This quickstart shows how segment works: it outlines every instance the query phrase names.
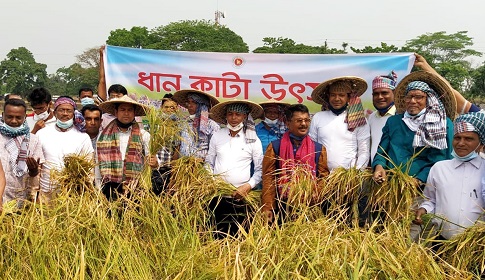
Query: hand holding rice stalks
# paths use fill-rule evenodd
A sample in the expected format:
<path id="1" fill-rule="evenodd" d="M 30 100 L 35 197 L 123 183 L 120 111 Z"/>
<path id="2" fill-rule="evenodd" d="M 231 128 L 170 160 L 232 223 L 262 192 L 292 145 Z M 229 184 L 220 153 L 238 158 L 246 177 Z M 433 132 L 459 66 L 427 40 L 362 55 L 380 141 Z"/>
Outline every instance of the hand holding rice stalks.
<path id="1" fill-rule="evenodd" d="M 403 219 L 407 221 L 410 220 L 411 214 L 411 208 L 416 198 L 422 195 L 416 183 L 416 179 L 409 175 L 399 167 L 396 167 L 387 171 L 388 179 L 379 185 L 371 180 L 369 180 L 371 185 L 371 193 L 369 199 L 369 205 L 372 210 L 384 212 L 390 219 L 395 221 Z"/>
<path id="2" fill-rule="evenodd" d="M 179 202 L 189 207 L 202 208 L 213 198 L 220 195 L 232 195 L 236 188 L 219 177 L 214 175 L 206 168 L 201 160 L 195 157 L 189 156 L 191 157 L 182 157 L 172 162 L 172 176 L 170 181 L 169 192 L 173 193 L 174 198 Z M 259 207 L 259 201 L 258 192 L 250 192 L 246 198 L 246 202 L 255 208 Z"/>
<path id="3" fill-rule="evenodd" d="M 153 156 L 163 149 L 173 154 L 181 140 L 181 132 L 184 127 L 183 122 L 178 120 L 182 118 L 176 114 L 168 115 L 160 109 L 151 106 L 146 108 L 146 116 L 149 126 L 150 139 L 149 146 L 149 155 Z M 140 180 L 142 186 L 145 186 L 145 190 L 151 189 L 151 182 L 152 168 L 147 164 L 145 164 Z"/>
<path id="4" fill-rule="evenodd" d="M 87 191 L 92 193 L 94 190 L 94 169 L 95 165 L 92 154 L 69 154 L 64 157 L 64 167 L 60 170 L 53 169 L 51 172 L 51 181 L 56 185 L 64 192 L 76 192 L 77 194 L 81 194 Z"/>
<path id="5" fill-rule="evenodd" d="M 176 143 L 181 140 L 181 131 L 183 130 L 184 126 L 182 121 L 179 121 L 181 118 L 175 114 L 170 116 L 162 112 L 161 110 L 154 107 L 148 107 L 146 114 L 146 118 L 149 124 L 150 130 L 149 128 L 150 135 L 149 154 L 154 155 L 159 151 L 164 148 L 175 148 Z"/>

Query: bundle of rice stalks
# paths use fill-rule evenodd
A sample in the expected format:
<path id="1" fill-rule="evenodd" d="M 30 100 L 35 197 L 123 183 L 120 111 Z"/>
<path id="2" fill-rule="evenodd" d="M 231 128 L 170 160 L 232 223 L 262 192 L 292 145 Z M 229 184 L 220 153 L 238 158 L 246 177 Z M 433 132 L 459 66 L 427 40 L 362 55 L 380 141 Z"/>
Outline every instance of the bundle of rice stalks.
<path id="1" fill-rule="evenodd" d="M 18 211 L 19 208 L 17 207 L 18 201 L 16 200 L 11 200 L 7 202 L 0 206 L 0 214 L 10 214 L 15 212 Z"/>
<path id="2" fill-rule="evenodd" d="M 372 175 L 371 173 L 366 170 L 361 170 L 354 167 L 348 168 L 338 167 L 332 171 L 328 178 L 327 182 L 324 186 L 322 193 L 323 197 L 327 198 L 330 203 L 329 212 L 335 214 L 341 215 L 342 211 L 348 211 L 348 208 L 351 207 L 354 224 L 357 224 L 359 215 L 358 210 L 358 204 L 364 184 Z"/>
<path id="3" fill-rule="evenodd" d="M 146 120 L 148 121 L 149 127 L 150 136 L 149 153 L 152 155 L 156 154 L 159 151 L 164 148 L 175 149 L 176 144 L 181 140 L 181 132 L 184 128 L 184 122 L 179 120 L 182 118 L 178 114 L 168 115 L 154 107 L 149 107 L 146 112 Z"/>
<path id="4" fill-rule="evenodd" d="M 404 219 L 405 221 L 409 221 L 412 214 L 411 208 L 417 197 L 422 195 L 416 184 L 416 179 L 408 175 L 408 173 L 401 168 L 396 167 L 387 171 L 387 180 L 380 185 L 379 185 L 372 180 L 369 201 L 369 206 L 372 211 L 377 211 L 385 213 L 390 219 L 395 221 Z"/>
<path id="5" fill-rule="evenodd" d="M 61 191 L 68 192 L 74 191 L 79 194 L 89 191 L 90 192 L 94 191 L 94 171 L 95 163 L 92 154 L 69 154 L 64 157 L 64 166 L 61 170 L 51 169 L 51 179 L 53 183 L 59 187 Z"/>
<path id="6" fill-rule="evenodd" d="M 290 220 L 294 220 L 302 216 L 312 219 L 321 216 L 320 204 L 322 203 L 321 185 L 323 181 L 317 179 L 312 172 L 306 165 L 297 164 L 292 166 L 291 170 L 279 169 L 275 171 L 274 176 L 275 178 L 281 186 L 281 190 L 280 191 L 286 199 L 278 202 L 280 204 L 279 208 L 285 212 L 285 216 Z M 314 214 L 312 210 L 318 210 Z"/>
<path id="7" fill-rule="evenodd" d="M 213 175 L 204 165 L 202 161 L 195 157 L 190 156 L 188 157 L 182 157 L 172 162 L 172 174 L 170 182 L 170 191 L 179 202 L 183 202 L 187 207 L 203 207 L 205 205 L 215 197 L 223 195 L 232 195 L 236 189 L 236 187 L 228 183 L 218 176 Z M 259 192 L 250 192 L 246 199 L 247 203 L 254 208 L 258 208 L 260 203 Z"/>
<path id="8" fill-rule="evenodd" d="M 175 113 L 169 116 L 160 109 L 150 106 L 146 111 L 146 119 L 148 122 L 150 135 L 149 150 L 149 155 L 156 155 L 159 151 L 163 150 L 166 152 L 173 154 L 182 139 L 181 134 L 182 130 L 187 126 L 186 122 L 180 120 L 182 119 L 180 113 Z M 141 183 L 145 188 L 147 190 L 151 188 L 151 182 L 152 168 L 146 163 L 142 172 L 140 179 Z"/>
<path id="9" fill-rule="evenodd" d="M 308 206 L 316 203 L 320 201 L 321 195 L 317 181 L 310 170 L 305 166 L 299 165 L 295 165 L 291 171 L 285 170 L 276 170 L 276 177 L 281 179 L 286 182 L 281 191 L 287 194 L 287 204 L 293 207 Z"/>
<path id="10" fill-rule="evenodd" d="M 458 269 L 467 271 L 473 273 L 478 277 L 485 275 L 485 223 L 479 220 L 476 224 L 468 228 L 462 233 L 456 236 L 448 241 L 444 241 L 438 252 L 438 255 L 442 256 L 445 261 Z"/>

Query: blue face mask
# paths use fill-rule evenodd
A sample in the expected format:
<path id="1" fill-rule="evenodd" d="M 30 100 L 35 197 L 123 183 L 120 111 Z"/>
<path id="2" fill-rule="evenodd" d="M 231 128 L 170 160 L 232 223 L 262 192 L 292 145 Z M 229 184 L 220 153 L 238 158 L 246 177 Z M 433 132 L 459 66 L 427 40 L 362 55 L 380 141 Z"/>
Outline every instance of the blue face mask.
<path id="1" fill-rule="evenodd" d="M 25 123 L 18 127 L 12 127 L 8 125 L 5 123 L 3 123 L 3 126 L 9 131 L 13 133 L 15 133 L 25 128 Z"/>
<path id="2" fill-rule="evenodd" d="M 268 118 L 265 118 L 264 122 L 270 127 L 273 127 L 277 125 L 278 123 L 278 119 L 272 120 Z"/>
<path id="3" fill-rule="evenodd" d="M 85 97 L 80 100 L 81 102 L 81 104 L 83 107 L 87 105 L 92 104 L 94 105 L 95 103 L 94 99 L 89 97 Z"/>
<path id="4" fill-rule="evenodd" d="M 65 122 L 63 122 L 58 119 L 57 120 L 56 124 L 59 128 L 63 129 L 67 129 L 73 126 L 73 119 L 71 119 Z"/>
<path id="5" fill-rule="evenodd" d="M 452 152 L 451 151 L 451 155 L 458 160 L 464 162 L 470 161 L 479 156 L 479 155 L 476 151 L 476 149 L 481 145 L 479 144 L 474 150 L 465 156 L 461 157 L 456 154 L 454 150 L 454 148 Z"/>
<path id="6" fill-rule="evenodd" d="M 404 112 L 404 116 L 405 116 L 409 118 L 416 118 L 422 115 L 426 112 L 426 108 L 422 109 L 419 113 L 415 115 L 411 115 L 406 111 Z"/>

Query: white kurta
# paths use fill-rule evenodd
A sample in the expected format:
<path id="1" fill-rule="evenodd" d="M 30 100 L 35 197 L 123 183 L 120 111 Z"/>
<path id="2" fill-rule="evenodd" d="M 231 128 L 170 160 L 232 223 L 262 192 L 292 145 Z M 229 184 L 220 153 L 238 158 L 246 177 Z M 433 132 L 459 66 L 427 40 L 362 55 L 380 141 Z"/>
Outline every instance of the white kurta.
<path id="1" fill-rule="evenodd" d="M 328 164 L 330 171 L 338 167 L 350 168 L 354 166 L 358 168 L 363 168 L 368 165 L 370 156 L 370 129 L 367 123 L 363 126 L 359 127 L 350 132 L 345 121 L 347 112 L 344 112 L 337 116 L 332 111 L 322 111 L 315 114 L 312 119 L 309 131 L 309 135 L 313 140 L 322 144 L 326 147 Z"/>
<path id="2" fill-rule="evenodd" d="M 206 160 L 212 169 L 214 174 L 221 175 L 225 181 L 237 187 L 248 182 L 253 189 L 262 179 L 262 164 L 263 156 L 262 145 L 258 137 L 254 143 L 246 143 L 245 135 L 241 130 L 235 137 L 231 137 L 228 128 L 224 128 L 214 133 L 209 144 L 209 149 Z M 254 162 L 254 172 L 251 177 L 251 162 Z"/>
<path id="3" fill-rule="evenodd" d="M 377 151 L 382 135 L 382 128 L 385 126 L 387 119 L 391 116 L 395 115 L 396 110 L 395 106 L 392 106 L 387 113 L 383 116 L 380 115 L 378 111 L 373 112 L 368 118 L 368 122 L 370 127 L 371 141 L 371 148 L 370 157 L 371 163 Z"/>
<path id="4" fill-rule="evenodd" d="M 426 186 L 424 190 L 424 195 L 427 199 L 420 205 L 429 213 L 433 213 L 446 219 L 452 223 L 442 222 L 442 228 L 441 235 L 448 239 L 465 230 L 461 227 L 468 227 L 472 225 L 479 219 L 485 222 L 484 211 L 485 204 L 480 194 L 482 177 L 485 172 L 485 161 L 481 157 L 477 157 L 469 162 L 462 162 L 456 159 L 440 161 L 434 164 L 429 173 Z M 434 219 L 439 223 L 441 223 L 441 219 Z"/>
<path id="5" fill-rule="evenodd" d="M 27 116 L 26 119 L 26 121 L 30 129 L 30 131 L 32 131 L 35 125 L 36 121 L 34 121 L 33 116 Z M 54 126 L 56 124 L 57 120 L 55 116 L 53 116 L 53 117 L 45 122 L 46 127 L 49 126 Z"/>
<path id="6" fill-rule="evenodd" d="M 82 133 L 73 127 L 67 131 L 63 132 L 57 129 L 56 126 L 46 126 L 46 127 L 38 131 L 37 134 L 41 142 L 45 160 L 41 173 L 40 186 L 42 191 L 47 193 L 55 190 L 56 186 L 50 183 L 50 171 L 53 169 L 61 170 L 64 164 L 63 157 L 69 154 L 88 154 L 92 155 L 94 151 L 92 146 L 90 137 L 86 133 Z"/>

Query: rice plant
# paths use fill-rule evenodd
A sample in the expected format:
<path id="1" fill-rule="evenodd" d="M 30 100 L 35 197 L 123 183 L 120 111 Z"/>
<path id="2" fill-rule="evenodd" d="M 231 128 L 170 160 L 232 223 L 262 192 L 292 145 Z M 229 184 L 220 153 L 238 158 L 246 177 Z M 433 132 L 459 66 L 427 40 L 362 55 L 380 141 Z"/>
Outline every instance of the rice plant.
<path id="1" fill-rule="evenodd" d="M 441 259 L 425 246 L 408 241 L 408 230 L 397 221 L 389 220 L 382 225 L 372 224 L 368 229 L 352 226 L 338 218 L 304 212 L 282 224 L 267 225 L 258 207 L 254 208 L 254 218 L 248 230 L 241 230 L 241 234 L 217 240 L 213 238 L 213 228 L 205 226 L 210 214 L 203 206 L 214 197 L 231 194 L 235 188 L 210 173 L 200 161 L 191 157 L 183 157 L 173 162 L 173 178 L 170 192 L 157 196 L 148 191 L 132 191 L 130 196 L 109 203 L 100 192 L 60 192 L 57 199 L 49 205 L 26 203 L 25 208 L 15 211 L 5 211 L 0 214 L 0 273 L 5 279 L 421 279 L 477 279 L 483 271 L 483 223 L 444 244 Z M 358 178 L 341 179 L 341 186 L 321 185 L 321 189 L 340 189 L 340 195 L 358 195 L 359 189 L 355 186 L 367 175 L 348 172 Z M 309 201 L 296 199 L 300 195 L 296 188 L 292 195 L 296 206 L 303 207 Z M 142 190 L 150 188 L 142 185 Z"/>
<path id="2" fill-rule="evenodd" d="M 60 186 L 61 191 L 68 192 L 76 192 L 80 194 L 86 191 L 94 191 L 94 170 L 95 164 L 92 154 L 84 154 L 70 154 L 63 157 L 63 166 L 60 170 L 56 169 L 51 170 L 51 175 L 50 177 L 54 185 Z"/>
<path id="3" fill-rule="evenodd" d="M 443 242 L 438 254 L 443 257 L 450 264 L 458 269 L 474 272 L 478 276 L 485 274 L 485 223 L 478 220 L 476 224 L 466 229 L 460 234 L 449 240 Z"/>
<path id="4" fill-rule="evenodd" d="M 342 211 L 351 213 L 353 225 L 358 226 L 359 215 L 358 206 L 359 200 L 362 196 L 364 185 L 367 179 L 371 177 L 371 174 L 366 170 L 362 170 L 354 167 L 348 168 L 338 167 L 331 172 L 327 180 L 322 196 L 329 200 L 330 204 L 329 213 L 337 216 L 341 215 Z"/>

